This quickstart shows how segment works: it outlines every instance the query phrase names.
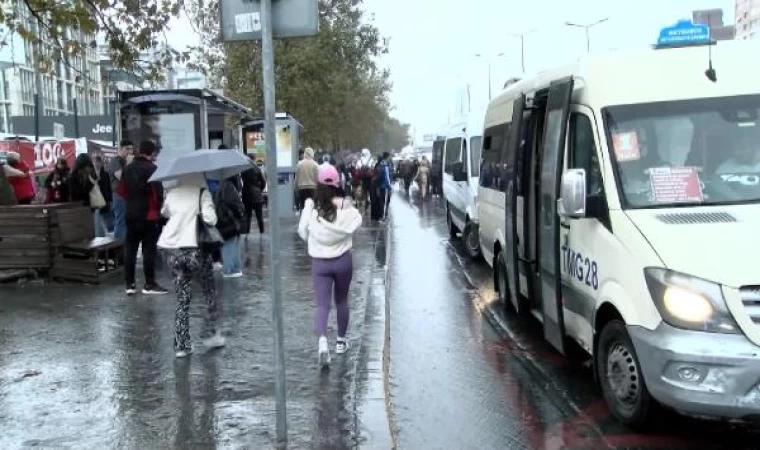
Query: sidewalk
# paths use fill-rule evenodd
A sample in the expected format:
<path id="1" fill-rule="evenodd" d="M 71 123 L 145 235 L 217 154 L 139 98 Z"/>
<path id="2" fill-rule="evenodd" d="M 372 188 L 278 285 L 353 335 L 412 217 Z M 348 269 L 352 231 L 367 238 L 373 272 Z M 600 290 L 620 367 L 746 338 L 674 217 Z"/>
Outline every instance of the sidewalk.
<path id="1" fill-rule="evenodd" d="M 0 286 L 0 449 L 28 446 L 91 448 L 202 448 L 219 447 L 272 448 L 275 421 L 273 335 L 268 287 L 267 235 L 253 233 L 244 245 L 244 279 L 217 279 L 223 304 L 223 330 L 228 346 L 206 355 L 199 338 L 203 304 L 199 286 L 194 286 L 191 313 L 191 331 L 196 352 L 187 360 L 175 360 L 172 347 L 175 299 L 173 295 L 125 298 L 119 276 L 101 286 L 32 283 Z M 376 242 L 383 228 L 365 225 L 354 238 L 354 280 L 351 293 L 350 353 L 334 358 L 330 371 L 320 372 L 317 367 L 316 342 L 312 329 L 313 298 L 307 250 L 296 234 L 293 219 L 282 221 L 282 272 L 287 380 L 289 448 L 350 448 L 365 440 L 356 412 L 357 371 L 362 374 L 367 358 L 359 358 L 371 277 L 385 261 L 376 257 Z M 166 270 L 158 278 L 167 289 L 172 286 Z M 330 320 L 330 340 L 334 343 L 335 325 L 334 308 Z"/>

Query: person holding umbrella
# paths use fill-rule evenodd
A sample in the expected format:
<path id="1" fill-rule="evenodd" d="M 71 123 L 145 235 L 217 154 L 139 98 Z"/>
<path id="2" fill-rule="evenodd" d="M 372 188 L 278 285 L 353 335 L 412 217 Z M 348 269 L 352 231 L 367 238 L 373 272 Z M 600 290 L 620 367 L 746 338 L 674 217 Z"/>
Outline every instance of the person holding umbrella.
<path id="1" fill-rule="evenodd" d="M 168 253 L 170 266 L 172 270 L 177 300 L 174 346 L 177 358 L 187 357 L 192 350 L 189 328 L 188 310 L 191 297 L 190 286 L 193 275 L 200 278 L 206 303 L 206 312 L 202 334 L 204 345 L 210 349 L 225 346 L 225 341 L 218 328 L 219 308 L 217 291 L 214 281 L 210 252 L 205 251 L 198 239 L 200 228 L 213 228 L 218 236 L 215 226 L 218 220 L 213 200 L 207 188 L 208 180 L 223 180 L 237 176 L 251 166 L 248 158 L 238 152 L 205 149 L 186 153 L 176 158 L 159 164 L 149 182 L 176 181 L 176 185 L 168 191 L 161 214 L 169 219 L 159 238 L 159 246 Z M 217 243 L 221 245 L 221 236 Z"/>
<path id="2" fill-rule="evenodd" d="M 212 197 L 206 186 L 206 180 L 202 174 L 194 174 L 178 179 L 176 185 L 168 190 L 162 209 L 162 215 L 169 220 L 162 231 L 158 241 L 158 247 L 165 251 L 168 257 L 169 266 L 172 272 L 177 300 L 175 318 L 174 350 L 177 358 L 187 357 L 192 351 L 189 323 L 189 309 L 191 298 L 191 283 L 194 276 L 198 277 L 201 284 L 206 306 L 203 329 L 201 335 L 204 345 L 210 349 L 225 346 L 225 341 L 216 325 L 219 318 L 218 297 L 214 278 L 211 254 L 200 250 L 197 237 L 197 221 L 202 220 L 207 226 L 216 226 L 217 218 Z"/>

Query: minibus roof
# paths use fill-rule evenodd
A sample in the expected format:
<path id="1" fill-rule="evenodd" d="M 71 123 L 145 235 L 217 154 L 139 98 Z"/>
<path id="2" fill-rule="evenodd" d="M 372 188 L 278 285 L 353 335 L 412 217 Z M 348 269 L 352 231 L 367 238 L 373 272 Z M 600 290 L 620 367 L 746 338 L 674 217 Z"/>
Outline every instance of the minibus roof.
<path id="1" fill-rule="evenodd" d="M 597 109 L 608 106 L 715 97 L 725 97 L 760 93 L 760 59 L 754 57 L 760 53 L 760 41 L 721 41 L 712 46 L 698 46 L 663 49 L 641 49 L 593 54 L 582 57 L 577 63 L 543 72 L 524 79 L 510 86 L 490 103 L 485 122 L 489 126 L 511 120 L 511 104 L 520 92 L 529 94 L 548 87 L 551 82 L 571 76 L 575 79 L 573 101 Z M 710 65 L 710 50 L 712 54 L 712 65 L 718 77 L 715 83 L 704 74 Z M 504 116 L 508 110 L 509 117 Z"/>

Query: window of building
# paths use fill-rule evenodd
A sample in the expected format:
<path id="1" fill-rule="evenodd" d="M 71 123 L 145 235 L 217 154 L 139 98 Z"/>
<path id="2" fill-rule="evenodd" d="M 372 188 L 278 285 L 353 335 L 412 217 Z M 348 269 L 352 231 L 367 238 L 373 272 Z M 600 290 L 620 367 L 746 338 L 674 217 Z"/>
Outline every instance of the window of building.
<path id="1" fill-rule="evenodd" d="M 58 80 L 57 85 L 57 89 L 56 93 L 57 95 L 57 99 L 58 109 L 63 110 L 64 108 L 64 96 L 63 81 Z"/>

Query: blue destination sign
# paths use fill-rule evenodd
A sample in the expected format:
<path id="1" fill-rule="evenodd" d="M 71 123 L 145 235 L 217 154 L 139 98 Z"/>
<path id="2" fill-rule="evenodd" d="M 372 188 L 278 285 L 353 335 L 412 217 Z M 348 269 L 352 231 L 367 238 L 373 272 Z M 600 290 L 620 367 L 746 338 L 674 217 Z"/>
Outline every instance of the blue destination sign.
<path id="1" fill-rule="evenodd" d="M 657 44 L 657 47 L 676 47 L 702 45 L 711 44 L 710 29 L 708 25 L 694 24 L 688 20 L 684 20 L 679 22 L 674 26 L 665 28 L 661 30 Z"/>

